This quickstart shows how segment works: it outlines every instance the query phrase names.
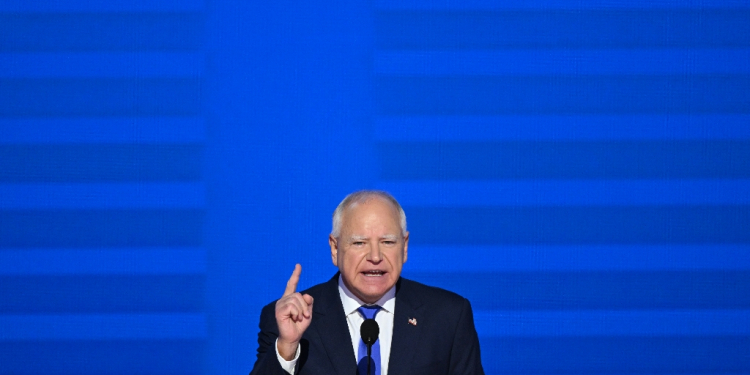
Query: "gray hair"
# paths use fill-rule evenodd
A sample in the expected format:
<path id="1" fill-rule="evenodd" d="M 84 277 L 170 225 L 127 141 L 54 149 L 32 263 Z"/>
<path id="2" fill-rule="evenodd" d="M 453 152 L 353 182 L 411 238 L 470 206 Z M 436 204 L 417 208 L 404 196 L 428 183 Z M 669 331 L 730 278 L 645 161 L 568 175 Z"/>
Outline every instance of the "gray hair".
<path id="1" fill-rule="evenodd" d="M 395 198 L 390 194 L 384 191 L 376 190 L 360 190 L 347 195 L 338 205 L 333 214 L 332 230 L 331 235 L 337 239 L 341 232 L 342 221 L 342 217 L 345 210 L 357 204 L 364 203 L 372 199 L 381 198 L 391 203 L 398 212 L 402 236 L 406 236 L 407 228 L 406 216 L 404 210 Z"/>

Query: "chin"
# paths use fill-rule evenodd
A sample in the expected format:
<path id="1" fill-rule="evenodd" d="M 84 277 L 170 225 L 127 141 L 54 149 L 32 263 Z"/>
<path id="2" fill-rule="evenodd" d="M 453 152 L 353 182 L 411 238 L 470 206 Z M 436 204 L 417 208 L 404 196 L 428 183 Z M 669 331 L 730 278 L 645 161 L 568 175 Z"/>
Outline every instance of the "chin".
<path id="1" fill-rule="evenodd" d="M 381 298 L 390 290 L 393 285 L 389 285 L 385 286 L 381 286 L 374 289 L 372 286 L 360 289 L 361 295 L 366 298 L 361 298 L 364 302 L 371 303 L 375 302 Z"/>

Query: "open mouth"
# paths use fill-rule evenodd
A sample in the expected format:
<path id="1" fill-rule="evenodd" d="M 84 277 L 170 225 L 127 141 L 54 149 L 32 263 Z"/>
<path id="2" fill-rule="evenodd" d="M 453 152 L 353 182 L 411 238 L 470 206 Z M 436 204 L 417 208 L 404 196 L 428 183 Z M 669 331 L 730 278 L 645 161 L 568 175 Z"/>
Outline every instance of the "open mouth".
<path id="1" fill-rule="evenodd" d="M 362 272 L 363 274 L 364 275 L 368 277 L 379 277 L 384 275 L 386 273 L 383 271 L 377 270 L 373 270 L 371 271 L 366 271 Z"/>

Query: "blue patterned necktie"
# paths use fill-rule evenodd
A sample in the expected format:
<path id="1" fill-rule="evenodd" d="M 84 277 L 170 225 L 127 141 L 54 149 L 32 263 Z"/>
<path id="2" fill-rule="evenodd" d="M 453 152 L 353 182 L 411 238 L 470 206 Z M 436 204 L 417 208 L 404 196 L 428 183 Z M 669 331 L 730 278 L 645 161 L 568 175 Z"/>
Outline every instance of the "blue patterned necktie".
<path id="1" fill-rule="evenodd" d="M 370 362 L 370 375 L 381 375 L 380 341 L 378 338 L 372 346 L 371 353 L 372 360 Z M 358 353 L 358 375 L 367 375 L 368 358 L 367 357 L 367 347 L 363 340 L 360 338 Z M 366 319 L 373 319 L 381 307 L 377 305 L 370 306 L 361 306 L 358 310 L 361 315 Z"/>

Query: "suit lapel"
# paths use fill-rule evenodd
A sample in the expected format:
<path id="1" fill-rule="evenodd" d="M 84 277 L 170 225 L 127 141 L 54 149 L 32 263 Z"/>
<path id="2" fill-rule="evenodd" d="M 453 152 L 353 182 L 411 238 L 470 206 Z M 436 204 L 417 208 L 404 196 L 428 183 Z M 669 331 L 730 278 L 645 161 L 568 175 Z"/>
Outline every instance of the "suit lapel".
<path id="1" fill-rule="evenodd" d="M 338 273 L 333 279 L 328 282 L 324 291 L 320 297 L 321 301 L 316 300 L 313 307 L 314 315 L 314 325 L 327 354 L 334 367 L 336 374 L 345 375 L 349 375 L 356 374 L 356 362 L 346 318 L 338 291 Z"/>
<path id="2" fill-rule="evenodd" d="M 401 279 L 397 288 L 392 341 L 390 354 L 388 371 L 389 375 L 409 375 L 413 356 L 414 356 L 422 335 L 420 327 L 416 323 L 422 318 L 421 311 L 422 303 L 419 297 L 410 292 L 408 281 L 405 282 Z M 411 325 L 410 320 L 415 323 Z"/>

